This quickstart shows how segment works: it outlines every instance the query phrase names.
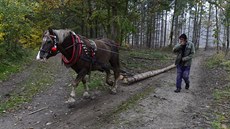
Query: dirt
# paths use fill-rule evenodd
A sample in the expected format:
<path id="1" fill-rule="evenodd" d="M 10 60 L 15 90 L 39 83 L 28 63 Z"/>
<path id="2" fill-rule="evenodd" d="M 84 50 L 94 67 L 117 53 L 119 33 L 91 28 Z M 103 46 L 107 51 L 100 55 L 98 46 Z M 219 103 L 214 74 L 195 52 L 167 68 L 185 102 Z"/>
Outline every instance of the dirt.
<path id="1" fill-rule="evenodd" d="M 191 87 L 188 91 L 183 88 L 180 93 L 174 93 L 175 86 L 176 70 L 172 70 L 160 75 L 142 81 L 131 85 L 125 85 L 120 80 L 118 92 L 116 95 L 109 94 L 109 91 L 90 91 L 94 99 L 84 99 L 81 97 L 77 97 L 77 101 L 74 106 L 70 108 L 65 102 L 70 91 L 70 87 L 68 85 L 71 81 L 72 77 L 68 73 L 69 71 L 57 61 L 58 59 L 48 62 L 50 65 L 54 65 L 58 68 L 56 72 L 63 73 L 55 75 L 56 80 L 55 81 L 50 88 L 36 95 L 30 103 L 23 104 L 23 108 L 13 112 L 8 112 L 0 116 L 0 129 L 38 129 L 42 128 L 51 129 L 81 129 L 85 128 L 94 129 L 100 128 L 109 129 L 126 128 L 124 129 L 151 128 L 161 129 L 176 128 L 211 128 L 210 117 L 214 117 L 203 114 L 209 112 L 210 104 L 209 98 L 211 98 L 209 87 L 204 87 L 204 79 L 211 75 L 206 73 L 202 64 L 206 58 L 210 56 L 210 52 L 197 52 L 196 57 L 194 58 L 191 70 Z M 32 73 L 25 71 L 18 74 L 8 81 L 0 83 L 0 95 L 3 96 L 9 93 L 14 86 L 13 83 L 21 83 L 24 79 Z M 147 90 L 152 90 L 145 95 L 143 95 L 138 99 L 132 103 L 130 107 L 122 109 L 118 111 L 122 104 L 127 103 L 129 99 L 136 95 L 141 93 Z M 9 90 L 2 90 L 9 84 L 10 86 Z M 33 65 L 27 69 L 33 68 Z"/>

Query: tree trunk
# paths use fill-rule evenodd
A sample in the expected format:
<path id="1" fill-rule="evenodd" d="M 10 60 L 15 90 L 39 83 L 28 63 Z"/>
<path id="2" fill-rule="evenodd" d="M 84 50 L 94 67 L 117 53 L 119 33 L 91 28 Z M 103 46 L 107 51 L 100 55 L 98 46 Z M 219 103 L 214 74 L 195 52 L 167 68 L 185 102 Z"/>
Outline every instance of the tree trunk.
<path id="1" fill-rule="evenodd" d="M 197 29 L 198 31 L 197 24 L 198 10 L 198 6 L 196 3 L 195 12 L 194 20 L 193 29 L 193 36 L 192 41 L 194 44 L 196 49 L 197 45 Z"/>
<path id="2" fill-rule="evenodd" d="M 217 53 L 219 53 L 219 27 L 218 14 L 218 8 L 216 4 L 216 37 L 217 49 Z"/>
<path id="3" fill-rule="evenodd" d="M 167 11 L 166 9 L 165 16 L 165 22 L 164 35 L 164 48 L 166 46 L 166 42 L 167 32 Z"/>
<path id="4" fill-rule="evenodd" d="M 211 24 L 211 4 L 209 4 L 209 9 L 208 22 L 207 31 L 206 35 L 206 39 L 205 50 L 207 50 L 209 46 L 208 47 L 209 43 L 208 45 L 209 39 L 209 32 Z"/>
<path id="5" fill-rule="evenodd" d="M 160 16 L 161 16 L 161 28 L 160 31 L 161 29 L 160 40 L 160 49 L 163 45 L 163 41 L 164 33 L 164 12 L 163 10 Z"/>
<path id="6" fill-rule="evenodd" d="M 136 82 L 146 79 L 150 77 L 152 77 L 167 71 L 172 69 L 176 67 L 173 63 L 172 65 L 169 66 L 158 70 L 149 71 L 147 72 L 138 74 L 131 77 L 125 78 L 124 78 L 123 82 L 127 84 L 135 83 Z"/>
<path id="7" fill-rule="evenodd" d="M 150 26 L 148 27 L 147 28 L 147 48 L 151 48 L 152 44 L 151 46 L 152 36 L 151 37 L 152 33 L 152 26 L 151 28 L 152 24 L 152 16 L 148 16 L 151 18 L 148 18 L 147 22 L 147 26 Z"/>
<path id="8" fill-rule="evenodd" d="M 152 23 L 151 27 L 152 25 L 152 30 L 151 37 L 152 37 L 151 44 L 152 47 L 155 48 L 155 36 L 156 38 L 155 33 L 155 29 L 156 31 L 155 26 L 155 19 L 156 21 L 155 17 L 155 13 L 153 13 L 152 17 L 151 15 L 152 19 L 151 17 Z"/>
<path id="9" fill-rule="evenodd" d="M 92 38 L 94 33 L 93 32 L 93 26 L 92 28 L 93 24 L 93 23 L 91 19 L 92 15 L 92 11 L 91 0 L 89 0 L 87 1 L 88 5 L 88 11 L 89 9 L 88 14 L 88 20 L 89 24 L 88 22 L 89 26 L 89 32 L 90 30 L 89 34 L 89 37 Z"/>
<path id="10" fill-rule="evenodd" d="M 175 22 L 174 35 L 174 45 L 177 44 L 179 35 L 179 28 L 178 24 L 179 20 L 178 21 L 178 16 L 176 14 L 175 18 Z"/>
<path id="11" fill-rule="evenodd" d="M 174 24 L 176 12 L 177 6 L 176 8 L 177 4 L 177 0 L 175 0 L 174 11 L 172 19 L 171 29 L 170 32 L 170 41 L 169 46 L 172 46 L 173 38 L 173 36 Z"/>
<path id="12" fill-rule="evenodd" d="M 189 21 L 188 25 L 189 23 L 188 27 L 188 39 L 190 36 L 190 30 L 191 32 L 190 28 L 191 24 L 190 23 L 191 23 L 191 19 L 190 15 L 191 15 L 189 10 L 189 19 L 188 23 Z"/>
<path id="13" fill-rule="evenodd" d="M 226 23 L 227 21 L 226 32 L 227 33 L 226 36 L 227 34 L 226 41 L 227 42 L 226 49 L 226 56 L 228 54 L 229 48 L 229 42 L 230 34 L 229 30 L 230 32 L 229 28 L 230 30 L 229 21 L 227 18 Z"/>
<path id="14" fill-rule="evenodd" d="M 200 9 L 200 13 L 198 26 L 197 39 L 197 49 L 199 49 L 200 43 L 201 32 L 201 28 L 202 14 L 203 6 L 201 5 Z"/>

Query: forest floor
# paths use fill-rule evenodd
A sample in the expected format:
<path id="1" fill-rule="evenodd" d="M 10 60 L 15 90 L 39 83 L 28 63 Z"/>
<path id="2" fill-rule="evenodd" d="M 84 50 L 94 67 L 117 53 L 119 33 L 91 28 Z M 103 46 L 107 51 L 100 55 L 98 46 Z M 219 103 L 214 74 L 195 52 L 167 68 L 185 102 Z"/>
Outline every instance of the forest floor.
<path id="1" fill-rule="evenodd" d="M 18 94 L 22 96 L 26 92 L 31 92 L 24 90 L 26 86 L 36 87 L 38 85 L 45 85 L 50 87 L 43 87 L 42 92 L 38 93 L 28 102 L 21 105 L 17 108 L 10 110 L 4 110 L 0 117 L 0 129 L 68 129 L 119 129 L 137 129 L 141 128 L 146 129 L 159 129 L 206 128 L 216 128 L 220 127 L 225 128 L 229 127 L 230 121 L 223 122 L 218 121 L 217 114 L 220 110 L 227 115 L 228 111 L 215 108 L 215 100 L 212 94 L 216 88 L 220 88 L 228 83 L 226 71 L 221 69 L 207 69 L 204 64 L 205 60 L 215 52 L 206 52 L 202 51 L 197 52 L 192 65 L 190 78 L 191 82 L 191 88 L 185 91 L 183 83 L 183 90 L 179 93 L 174 93 L 175 87 L 176 70 L 174 69 L 154 77 L 129 85 L 125 85 L 120 81 L 117 95 L 111 95 L 108 91 L 96 90 L 91 90 L 92 99 L 83 99 L 79 94 L 74 107 L 69 108 L 65 102 L 70 92 L 70 87 L 68 86 L 73 78 L 72 73 L 59 63 L 59 57 L 52 58 L 46 63 L 40 63 L 34 62 L 23 71 L 12 76 L 6 81 L 0 83 L 0 102 L 11 98 L 14 94 Z M 44 72 L 44 69 L 49 69 L 49 71 Z M 37 69 L 38 65 L 43 65 Z M 154 65 L 152 62 L 148 65 Z M 167 63 L 171 64 L 172 60 Z"/>

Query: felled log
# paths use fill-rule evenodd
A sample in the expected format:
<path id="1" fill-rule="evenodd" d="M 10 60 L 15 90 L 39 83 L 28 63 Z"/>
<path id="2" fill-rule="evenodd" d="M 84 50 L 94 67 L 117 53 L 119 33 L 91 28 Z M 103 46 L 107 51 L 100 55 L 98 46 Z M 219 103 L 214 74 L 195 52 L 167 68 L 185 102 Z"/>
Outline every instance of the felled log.
<path id="1" fill-rule="evenodd" d="M 138 74 L 130 77 L 124 78 L 123 81 L 125 84 L 129 84 L 139 81 L 146 79 L 150 77 L 155 76 L 162 73 L 167 71 L 176 67 L 174 64 L 171 65 L 161 69 L 150 71 L 143 73 Z"/>

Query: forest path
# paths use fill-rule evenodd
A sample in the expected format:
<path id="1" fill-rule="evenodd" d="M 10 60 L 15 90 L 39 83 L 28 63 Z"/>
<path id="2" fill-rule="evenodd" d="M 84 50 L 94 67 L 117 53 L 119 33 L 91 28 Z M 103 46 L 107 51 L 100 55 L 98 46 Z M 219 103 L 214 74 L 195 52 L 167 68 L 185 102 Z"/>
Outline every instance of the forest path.
<path id="1" fill-rule="evenodd" d="M 77 97 L 78 100 L 73 108 L 70 108 L 64 103 L 69 93 L 70 87 L 66 86 L 71 82 L 71 76 L 65 68 L 55 61 L 50 61 L 50 65 L 57 70 L 55 73 L 60 72 L 64 74 L 55 74 L 56 79 L 50 88 L 35 96 L 31 103 L 24 104 L 24 108 L 12 113 L 7 113 L 0 117 L 0 129 L 25 129 L 32 128 L 36 129 L 45 128 L 53 129 L 54 128 L 61 129 L 104 128 L 164 128 L 185 128 L 206 127 L 204 125 L 200 125 L 195 118 L 199 112 L 199 107 L 205 107 L 206 98 L 202 99 L 196 92 L 201 92 L 200 83 L 205 76 L 201 76 L 202 69 L 201 65 L 206 57 L 210 56 L 210 53 L 204 52 L 198 52 L 194 58 L 191 70 L 191 87 L 188 91 L 183 88 L 180 93 L 174 93 L 175 86 L 176 70 L 172 70 L 165 73 L 128 86 L 121 83 L 120 84 L 119 90 L 117 95 L 112 95 L 107 92 L 97 91 L 92 92 L 96 98 L 92 100 L 86 100 L 80 97 Z M 31 112 L 41 109 L 41 110 L 32 114 Z M 126 107 L 123 105 L 132 105 Z"/>

